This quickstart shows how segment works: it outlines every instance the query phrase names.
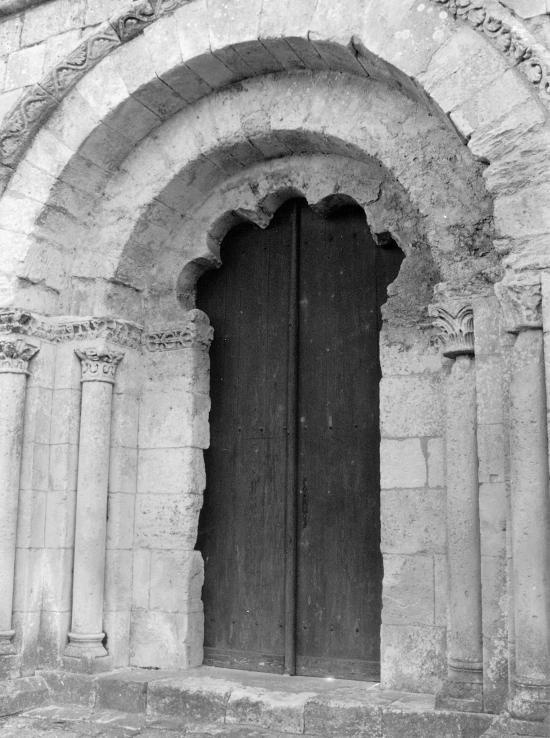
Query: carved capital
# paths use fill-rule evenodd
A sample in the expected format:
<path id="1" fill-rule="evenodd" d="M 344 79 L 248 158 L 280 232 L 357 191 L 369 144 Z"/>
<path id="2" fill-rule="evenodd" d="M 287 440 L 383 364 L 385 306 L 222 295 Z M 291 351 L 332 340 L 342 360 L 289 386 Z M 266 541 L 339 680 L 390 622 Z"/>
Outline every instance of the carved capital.
<path id="1" fill-rule="evenodd" d="M 443 355 L 447 357 L 454 358 L 460 355 L 474 355 L 474 347 L 473 314 L 471 306 L 465 306 L 461 308 L 456 312 L 452 312 L 440 306 L 432 305 L 429 310 L 429 313 L 434 319 L 433 323 L 440 331 L 441 338 L 444 346 Z"/>
<path id="2" fill-rule="evenodd" d="M 14 335 L 5 335 L 0 337 L 0 373 L 28 373 L 28 363 L 39 350 L 37 346 L 30 344 L 22 338 Z"/>
<path id="3" fill-rule="evenodd" d="M 495 292 L 499 300 L 504 317 L 504 323 L 508 332 L 517 333 L 523 330 L 542 328 L 542 295 L 540 274 L 535 273 L 521 273 L 495 284 Z"/>
<path id="4" fill-rule="evenodd" d="M 74 350 L 81 362 L 81 381 L 99 381 L 114 384 L 117 367 L 125 353 L 105 348 L 91 347 Z"/>

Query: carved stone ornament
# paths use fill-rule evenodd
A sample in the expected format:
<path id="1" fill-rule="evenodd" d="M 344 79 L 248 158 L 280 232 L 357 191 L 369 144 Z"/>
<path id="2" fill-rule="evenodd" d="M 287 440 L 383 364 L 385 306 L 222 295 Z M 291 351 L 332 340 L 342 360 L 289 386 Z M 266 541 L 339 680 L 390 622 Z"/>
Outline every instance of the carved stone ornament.
<path id="1" fill-rule="evenodd" d="M 176 350 L 185 348 L 200 347 L 208 349 L 213 337 L 213 329 L 210 325 L 208 317 L 201 311 L 197 309 L 194 309 L 189 312 L 189 319 L 186 325 L 166 330 L 166 329 L 148 333 L 145 337 L 145 344 L 148 350 L 154 352 L 159 351 Z"/>
<path id="2" fill-rule="evenodd" d="M 28 363 L 39 350 L 37 346 L 28 343 L 22 338 L 11 335 L 0 336 L 0 373 L 28 373 Z"/>
<path id="3" fill-rule="evenodd" d="M 117 368 L 125 353 L 106 348 L 90 347 L 82 349 L 75 349 L 75 353 L 81 361 L 81 381 L 99 381 L 114 384 Z"/>
<path id="4" fill-rule="evenodd" d="M 429 310 L 429 314 L 434 318 L 433 324 L 441 331 L 441 336 L 444 346 L 443 355 L 450 358 L 454 358 L 460 355 L 474 355 L 474 345 L 473 312 L 471 306 L 464 306 L 454 313 L 440 306 L 432 305 Z"/>
<path id="5" fill-rule="evenodd" d="M 542 328 L 542 292 L 540 275 L 536 273 L 520 273 L 510 277 L 495 285 L 495 292 L 499 300 L 504 317 L 504 325 L 509 332 L 516 333 L 528 329 L 537 329 Z"/>

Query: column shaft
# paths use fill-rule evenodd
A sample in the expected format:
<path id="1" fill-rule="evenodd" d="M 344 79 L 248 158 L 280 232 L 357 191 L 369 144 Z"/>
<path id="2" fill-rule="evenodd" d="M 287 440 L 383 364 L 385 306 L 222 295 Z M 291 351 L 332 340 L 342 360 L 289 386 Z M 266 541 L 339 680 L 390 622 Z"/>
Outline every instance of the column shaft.
<path id="1" fill-rule="evenodd" d="M 68 665 L 85 670 L 103 668 L 95 659 L 108 655 L 104 645 L 103 618 L 108 490 L 111 424 L 112 395 L 116 368 L 122 357 L 121 353 L 93 348 L 76 351 L 82 363 L 82 392 L 78 466 L 73 582 L 72 620 L 69 644 L 65 652 L 69 659 Z"/>
<path id="2" fill-rule="evenodd" d="M 0 653 L 9 651 L 11 646 L 13 593 L 17 520 L 24 412 L 26 381 L 26 373 L 0 373 L 0 554 Z"/>
<path id="3" fill-rule="evenodd" d="M 515 667 L 514 690 L 510 705 L 512 713 L 519 717 L 543 719 L 549 684 L 548 613 L 548 579 L 550 524 L 548 486 L 547 428 L 543 341 L 542 329 L 532 328 L 519 332 L 513 351 L 510 402 L 511 493 L 514 621 L 515 633 Z"/>
<path id="4" fill-rule="evenodd" d="M 474 358 L 469 355 L 459 355 L 454 361 L 447 384 L 446 427 L 447 521 L 449 582 L 448 677 L 448 683 L 439 697 L 439 703 L 468 710 L 482 710 L 482 659 L 481 570 L 479 524 L 479 494 L 476 428 L 477 416 Z"/>

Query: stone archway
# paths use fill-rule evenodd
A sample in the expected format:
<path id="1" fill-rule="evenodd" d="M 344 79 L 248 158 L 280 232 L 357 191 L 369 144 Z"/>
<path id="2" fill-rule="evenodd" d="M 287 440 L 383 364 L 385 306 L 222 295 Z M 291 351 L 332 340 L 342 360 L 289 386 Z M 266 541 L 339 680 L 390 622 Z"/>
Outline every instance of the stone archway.
<path id="1" fill-rule="evenodd" d="M 202 449 L 208 443 L 206 349 L 209 332 L 203 318 L 193 310 L 193 282 L 202 265 L 216 260 L 216 249 L 227 225 L 243 218 L 266 224 L 284 187 L 314 200 L 355 186 L 377 233 L 390 232 L 407 253 L 407 267 L 391 295 L 385 318 L 395 331 L 391 341 L 383 337 L 383 485 L 385 493 L 386 561 L 385 681 L 388 685 L 435 690 L 442 682 L 445 660 L 445 595 L 433 585 L 445 582 L 445 528 L 442 505 L 443 414 L 431 329 L 423 325 L 433 281 L 440 280 L 439 299 L 475 301 L 483 381 L 501 371 L 488 294 L 504 263 L 510 272 L 547 266 L 544 170 L 536 162 L 546 157 L 545 109 L 503 57 L 476 30 L 407 3 L 351 3 L 347 13 L 318 2 L 315 11 L 293 2 L 283 14 L 278 3 L 264 3 L 259 26 L 256 3 L 210 6 L 196 0 L 155 21 L 133 20 L 132 41 L 122 46 L 111 25 L 99 31 L 111 53 L 86 71 L 67 95 L 59 94 L 62 64 L 48 78 L 61 101 L 28 126 L 30 148 L 8 157 L 7 188 L 0 202 L 3 304 L 29 309 L 35 317 L 4 320 L 8 329 L 38 336 L 42 342 L 28 396 L 60 404 L 69 397 L 71 423 L 62 432 L 45 430 L 36 413 L 26 423 L 23 468 L 44 469 L 44 447 L 54 446 L 51 465 L 58 473 L 50 499 L 24 478 L 16 585 L 21 591 L 16 617 L 20 651 L 32 664 L 34 644 L 46 641 L 53 663 L 61 657 L 70 625 L 70 595 L 53 591 L 48 573 L 58 560 L 69 581 L 77 481 L 74 468 L 79 452 L 79 366 L 71 343 L 81 337 L 130 344 L 117 372 L 113 409 L 105 619 L 109 650 L 115 665 L 184 666 L 201 661 L 200 562 L 191 552 L 203 484 Z M 503 562 L 507 544 L 483 519 L 485 582 L 495 579 L 496 587 L 483 589 L 485 703 L 501 707 L 508 653 L 490 638 L 505 638 Z M 24 545 L 33 538 L 34 515 L 54 520 L 58 508 L 65 524 L 51 544 Z M 34 619 L 27 582 L 35 570 L 54 616 Z M 489 473 L 484 500 L 502 502 L 503 469 Z M 502 419 L 481 416 L 480 435 L 490 440 Z M 435 541 L 415 526 L 424 514 L 433 516 Z M 310 194 L 316 172 L 333 181 Z M 401 477 L 396 467 L 401 458 L 408 458 L 410 473 Z M 396 530 L 412 529 L 414 538 L 397 541 Z M 99 327 L 82 316 L 110 315 Z M 411 620 L 405 605 L 409 598 L 419 606 Z M 131 573 L 148 588 L 129 587 Z M 391 518 L 396 509 L 405 510 L 410 520 Z M 35 314 L 80 317 L 46 320 Z M 139 521 L 130 532 L 121 521 Z M 41 550 L 35 568 L 30 550 Z M 478 388 L 487 401 L 487 385 Z"/>

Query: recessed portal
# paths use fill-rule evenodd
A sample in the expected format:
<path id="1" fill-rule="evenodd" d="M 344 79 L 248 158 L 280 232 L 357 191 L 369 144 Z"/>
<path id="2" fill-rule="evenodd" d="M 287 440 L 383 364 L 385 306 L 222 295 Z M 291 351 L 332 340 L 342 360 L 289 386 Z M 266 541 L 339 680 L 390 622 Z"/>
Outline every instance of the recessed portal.
<path id="1" fill-rule="evenodd" d="M 248 223 L 230 230 L 221 247 L 222 269 L 205 274 L 199 282 L 197 305 L 210 316 L 215 333 L 211 354 L 211 445 L 206 454 L 207 483 L 197 546 L 204 556 L 205 660 L 206 664 L 264 671 L 372 680 L 379 678 L 382 571 L 380 544 L 379 435 L 379 316 L 387 285 L 396 277 L 403 254 L 392 242 L 377 247 L 369 231 L 362 208 L 347 204 L 322 217 L 301 200 L 287 201 L 264 231 Z"/>

